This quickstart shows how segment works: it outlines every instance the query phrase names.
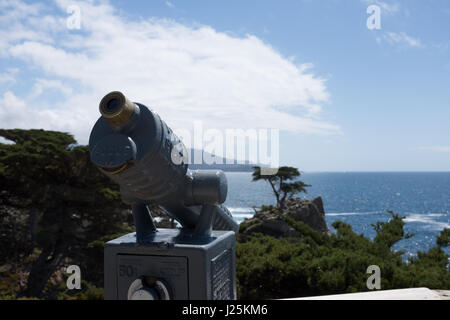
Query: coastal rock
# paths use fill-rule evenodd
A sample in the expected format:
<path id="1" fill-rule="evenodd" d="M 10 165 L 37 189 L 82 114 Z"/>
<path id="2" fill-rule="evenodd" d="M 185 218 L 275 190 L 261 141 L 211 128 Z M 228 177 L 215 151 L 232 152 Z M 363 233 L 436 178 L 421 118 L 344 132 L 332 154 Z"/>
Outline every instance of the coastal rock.
<path id="1" fill-rule="evenodd" d="M 286 210 L 285 214 L 292 217 L 297 221 L 302 221 L 313 229 L 320 232 L 325 233 L 330 232 L 326 223 L 324 210 L 322 198 L 320 196 L 311 201 L 307 200 L 293 199 L 286 205 L 287 210 Z"/>
<path id="2" fill-rule="evenodd" d="M 316 231 L 323 233 L 330 234 L 331 232 L 328 227 L 325 219 L 325 215 L 322 198 L 319 196 L 312 200 L 307 200 L 296 198 L 289 199 L 286 203 L 284 208 L 280 213 L 276 208 L 263 206 L 261 210 L 257 211 L 253 217 L 244 221 L 241 225 L 240 233 L 245 234 L 262 233 L 266 235 L 277 237 L 298 237 L 302 236 L 297 231 L 285 221 L 284 217 L 290 217 L 297 221 L 302 221 Z"/>

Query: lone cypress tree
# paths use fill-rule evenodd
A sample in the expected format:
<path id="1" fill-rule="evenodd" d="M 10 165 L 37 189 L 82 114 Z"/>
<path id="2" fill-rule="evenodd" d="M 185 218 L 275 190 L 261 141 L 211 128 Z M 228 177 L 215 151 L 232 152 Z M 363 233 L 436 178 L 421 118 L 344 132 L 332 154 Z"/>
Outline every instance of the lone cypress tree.
<path id="1" fill-rule="evenodd" d="M 277 201 L 277 208 L 281 209 L 284 208 L 285 203 L 286 199 L 288 199 L 299 193 L 306 193 L 306 187 L 309 187 L 311 185 L 306 184 L 300 180 L 295 180 L 302 175 L 297 168 L 285 166 L 279 168 L 276 174 L 270 175 L 262 175 L 261 167 L 257 166 L 253 166 L 253 181 L 265 180 L 269 183 L 273 191 Z"/>

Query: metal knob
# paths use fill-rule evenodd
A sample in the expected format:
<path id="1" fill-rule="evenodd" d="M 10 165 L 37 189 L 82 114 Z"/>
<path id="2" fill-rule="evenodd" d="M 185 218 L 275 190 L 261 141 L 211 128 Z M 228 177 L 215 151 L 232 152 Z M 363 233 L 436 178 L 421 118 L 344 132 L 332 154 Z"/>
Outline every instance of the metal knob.
<path id="1" fill-rule="evenodd" d="M 143 277 L 137 279 L 133 281 L 129 288 L 127 298 L 128 296 L 128 300 L 170 300 L 170 296 L 168 288 L 163 281 L 152 277 Z"/>

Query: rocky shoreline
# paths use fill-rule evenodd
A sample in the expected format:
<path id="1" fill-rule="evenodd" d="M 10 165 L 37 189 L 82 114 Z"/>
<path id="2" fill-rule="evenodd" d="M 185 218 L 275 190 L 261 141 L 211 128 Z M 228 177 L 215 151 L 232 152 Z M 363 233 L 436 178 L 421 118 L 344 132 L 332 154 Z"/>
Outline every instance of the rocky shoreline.
<path id="1" fill-rule="evenodd" d="M 303 222 L 314 230 L 326 234 L 331 234 L 325 219 L 325 215 L 322 198 L 319 196 L 312 200 L 296 198 L 292 198 L 287 201 L 283 209 L 280 210 L 272 206 L 264 206 L 257 210 L 252 218 L 246 219 L 241 224 L 240 233 L 247 235 L 254 233 L 260 233 L 276 237 L 301 237 L 300 233 L 293 228 L 285 219 L 289 217 L 296 221 Z"/>

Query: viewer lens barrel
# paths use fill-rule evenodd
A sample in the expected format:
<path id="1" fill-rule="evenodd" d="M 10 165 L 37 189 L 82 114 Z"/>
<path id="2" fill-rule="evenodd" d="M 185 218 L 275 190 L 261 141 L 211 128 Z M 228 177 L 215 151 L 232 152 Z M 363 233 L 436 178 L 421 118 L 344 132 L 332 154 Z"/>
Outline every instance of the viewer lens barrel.
<path id="1" fill-rule="evenodd" d="M 126 124 L 132 115 L 134 111 L 134 104 L 127 99 L 121 92 L 117 91 L 113 91 L 106 95 L 101 101 L 99 107 L 100 112 L 104 118 L 108 119 L 109 123 L 114 127 L 120 127 Z"/>

